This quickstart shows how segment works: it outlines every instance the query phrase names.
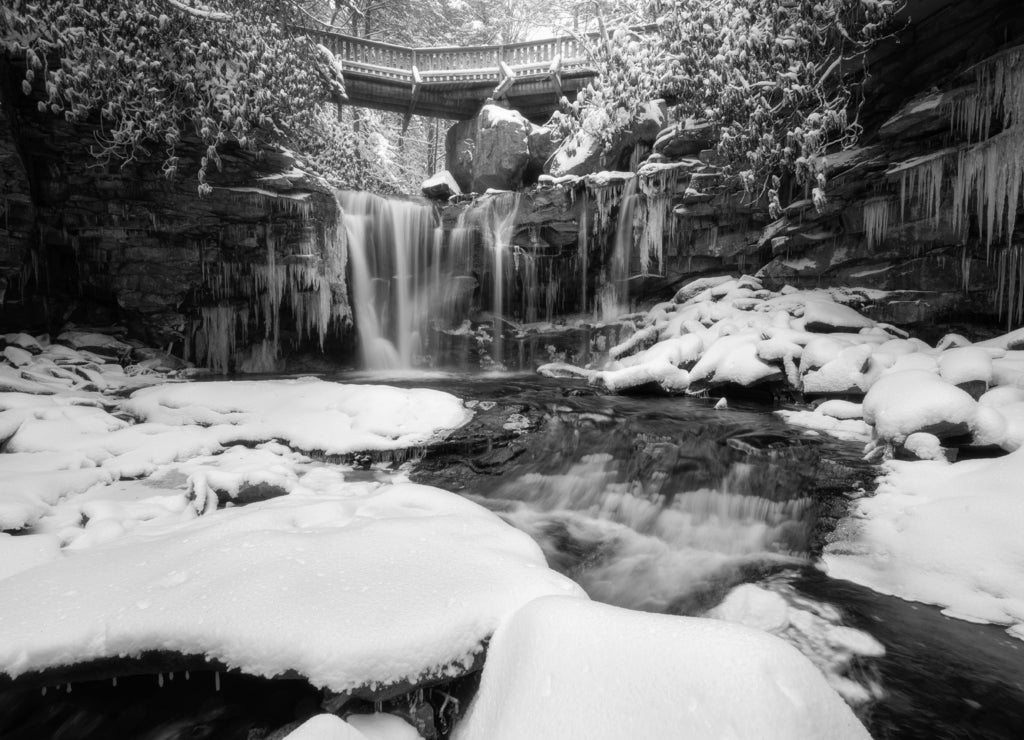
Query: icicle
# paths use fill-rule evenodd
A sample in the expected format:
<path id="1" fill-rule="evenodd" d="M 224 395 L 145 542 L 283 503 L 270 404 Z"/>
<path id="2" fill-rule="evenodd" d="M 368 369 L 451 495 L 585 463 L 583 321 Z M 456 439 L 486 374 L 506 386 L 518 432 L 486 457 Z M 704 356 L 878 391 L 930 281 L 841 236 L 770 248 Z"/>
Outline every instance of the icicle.
<path id="1" fill-rule="evenodd" d="M 972 204 L 978 215 L 979 228 L 989 250 L 994 240 L 1005 234 L 1008 246 L 1011 242 L 1024 184 L 1024 124 L 1007 130 L 981 143 L 971 146 L 960 153 L 956 175 L 954 179 L 953 216 L 954 227 L 966 232 Z"/>
<path id="2" fill-rule="evenodd" d="M 225 306 L 214 306 L 201 308 L 202 326 L 196 334 L 196 356 L 198 361 L 205 364 L 216 372 L 224 374 L 228 373 L 238 345 L 239 335 L 245 343 L 246 330 L 248 319 L 248 311 L 245 307 Z"/>
<path id="3" fill-rule="evenodd" d="M 960 96 L 950 104 L 951 125 L 954 131 L 962 134 L 971 142 L 983 141 L 989 137 L 992 120 L 1002 114 L 1002 129 L 1024 123 L 1024 48 L 1016 47 L 982 62 L 975 67 L 975 89 L 973 93 Z"/>
<path id="4" fill-rule="evenodd" d="M 881 245 L 887 236 L 889 225 L 890 200 L 887 196 L 866 200 L 863 209 L 864 231 L 866 237 L 868 249 L 872 250 Z"/>
<path id="5" fill-rule="evenodd" d="M 952 150 L 944 150 L 935 154 L 919 158 L 906 163 L 896 170 L 900 175 L 900 222 L 905 221 L 905 211 L 908 203 L 916 203 L 923 218 L 929 218 L 934 226 L 938 226 L 942 216 L 941 201 L 942 182 L 945 160 Z"/>
<path id="6" fill-rule="evenodd" d="M 664 251 L 666 223 L 671 217 L 671 195 L 660 194 L 647 197 L 646 206 L 646 222 L 643 227 L 643 235 L 640 241 L 640 275 L 647 276 L 653 274 L 651 268 L 652 257 L 657 263 L 659 272 L 664 270 Z"/>
<path id="7" fill-rule="evenodd" d="M 589 246 L 589 194 L 585 189 L 580 213 L 579 228 L 577 244 L 578 260 L 578 267 L 580 275 L 580 313 L 586 313 L 587 307 L 587 290 Z"/>
<path id="8" fill-rule="evenodd" d="M 997 256 L 997 286 L 995 300 L 1001 319 L 1005 312 L 1008 330 L 1024 321 L 1024 248 L 1017 246 L 1002 249 Z"/>

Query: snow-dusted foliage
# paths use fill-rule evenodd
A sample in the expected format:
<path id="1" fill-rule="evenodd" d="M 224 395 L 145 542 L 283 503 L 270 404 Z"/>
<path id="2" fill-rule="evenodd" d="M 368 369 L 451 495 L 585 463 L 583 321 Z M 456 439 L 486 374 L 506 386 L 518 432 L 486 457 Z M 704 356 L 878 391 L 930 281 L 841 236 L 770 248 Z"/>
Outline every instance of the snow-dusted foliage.
<path id="1" fill-rule="evenodd" d="M 285 143 L 298 151 L 311 150 L 311 167 L 319 166 L 320 174 L 355 187 L 361 183 L 351 165 L 360 146 L 351 129 L 339 126 L 322 106 L 345 92 L 336 64 L 325 58 L 313 40 L 288 26 L 301 19 L 295 4 L 270 0 L 210 0 L 206 2 L 143 0 L 58 0 L 41 4 L 16 0 L 0 9 L 1 50 L 25 63 L 23 91 L 38 98 L 38 107 L 76 122 L 98 114 L 101 122 L 93 152 L 101 161 L 128 162 L 136 160 L 161 161 L 168 177 L 177 171 L 182 143 L 197 138 L 205 150 L 198 175 L 200 193 L 209 192 L 208 173 L 220 166 L 220 154 L 229 142 L 253 151 L 261 143 Z"/>
<path id="2" fill-rule="evenodd" d="M 718 151 L 727 158 L 746 186 L 774 190 L 772 177 L 792 173 L 807 186 L 807 196 L 820 203 L 824 181 L 822 155 L 830 148 L 855 142 L 859 129 L 856 117 L 858 91 L 846 83 L 841 70 L 843 59 L 865 51 L 884 36 L 899 3 L 888 0 L 834 0 L 779 3 L 772 0 L 667 0 L 650 4 L 658 29 L 640 36 L 622 29 L 597 51 L 603 62 L 601 79 L 581 95 L 576 105 L 583 120 L 600 122 L 606 142 L 614 139 L 616 129 L 629 127 L 646 101 L 663 96 L 679 101 L 675 116 L 708 120 L 719 128 Z"/>

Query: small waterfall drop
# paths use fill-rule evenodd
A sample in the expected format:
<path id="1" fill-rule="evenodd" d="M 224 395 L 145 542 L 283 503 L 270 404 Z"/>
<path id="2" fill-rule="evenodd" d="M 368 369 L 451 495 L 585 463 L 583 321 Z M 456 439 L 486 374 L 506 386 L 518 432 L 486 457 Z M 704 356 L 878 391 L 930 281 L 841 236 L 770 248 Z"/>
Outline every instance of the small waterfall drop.
<path id="1" fill-rule="evenodd" d="M 520 194 L 513 192 L 501 192 L 484 199 L 479 207 L 466 212 L 466 216 L 475 220 L 480 229 L 486 251 L 491 263 L 491 307 L 493 336 L 491 358 L 496 367 L 503 368 L 504 356 L 504 333 L 506 282 L 511 278 L 512 238 L 514 234 L 515 218 L 519 206 Z M 516 252 L 515 267 L 519 266 L 519 256 Z"/>

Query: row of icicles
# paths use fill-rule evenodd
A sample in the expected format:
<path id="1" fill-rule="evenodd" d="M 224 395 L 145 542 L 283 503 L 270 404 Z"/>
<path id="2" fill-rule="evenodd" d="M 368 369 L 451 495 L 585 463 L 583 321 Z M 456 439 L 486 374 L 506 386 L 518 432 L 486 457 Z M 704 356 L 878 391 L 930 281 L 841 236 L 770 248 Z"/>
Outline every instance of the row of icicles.
<path id="1" fill-rule="evenodd" d="M 908 161 L 890 171 L 890 176 L 899 176 L 899 214 L 894 214 L 895 204 L 886 197 L 870 199 L 864 206 L 864 226 L 869 249 L 883 240 L 891 223 L 904 221 L 907 209 L 913 207 L 921 217 L 937 228 L 947 214 L 950 226 L 966 243 L 972 215 L 976 215 L 979 235 L 984 242 L 989 263 L 994 263 L 998 278 L 996 296 L 997 307 L 1011 327 L 1024 321 L 1024 262 L 1021 245 L 1013 243 L 1018 210 L 1024 203 L 1024 49 L 1018 47 L 1004 52 L 976 66 L 974 90 L 957 95 L 949 105 L 951 130 L 968 142 Z M 943 182 L 952 180 L 951 192 L 943 192 Z M 999 123 L 999 133 L 991 134 L 993 121 Z"/>

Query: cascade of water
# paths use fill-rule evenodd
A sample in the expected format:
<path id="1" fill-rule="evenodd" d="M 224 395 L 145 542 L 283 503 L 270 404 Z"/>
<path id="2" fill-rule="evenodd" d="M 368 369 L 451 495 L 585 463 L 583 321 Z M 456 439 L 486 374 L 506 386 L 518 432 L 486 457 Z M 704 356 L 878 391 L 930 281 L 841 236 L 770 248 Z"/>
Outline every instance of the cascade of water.
<path id="1" fill-rule="evenodd" d="M 598 300 L 600 312 L 599 319 L 605 321 L 613 321 L 629 309 L 628 283 L 631 252 L 636 242 L 636 218 L 642 197 L 637 192 L 636 181 L 634 177 L 626 182 L 619 203 L 619 209 L 613 250 L 605 275 L 604 283 L 599 290 Z"/>
<path id="2" fill-rule="evenodd" d="M 441 234 L 433 206 L 408 201 L 390 200 L 365 192 L 343 192 L 338 195 L 344 209 L 352 274 L 352 296 L 356 327 L 359 336 L 364 366 L 373 369 L 408 368 L 420 361 L 426 351 L 425 330 L 437 304 L 451 308 L 454 301 L 451 282 L 454 265 L 444 259 Z"/>
<path id="3" fill-rule="evenodd" d="M 479 229 L 490 264 L 491 283 L 492 339 L 491 359 L 495 366 L 502 367 L 504 359 L 503 327 L 506 315 L 505 306 L 506 287 L 510 285 L 514 275 L 508 268 L 512 267 L 511 244 L 515 229 L 515 218 L 518 211 L 521 195 L 515 192 L 501 192 L 488 195 L 482 198 L 460 218 L 460 226 L 474 225 Z"/>

